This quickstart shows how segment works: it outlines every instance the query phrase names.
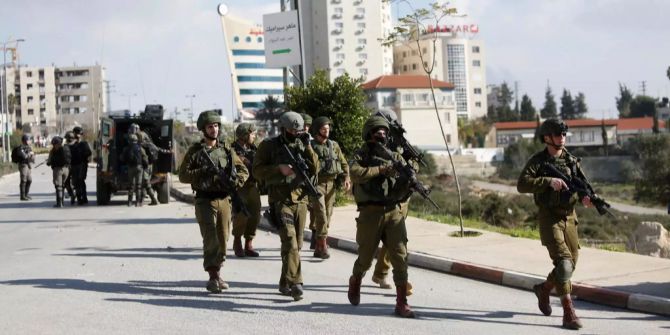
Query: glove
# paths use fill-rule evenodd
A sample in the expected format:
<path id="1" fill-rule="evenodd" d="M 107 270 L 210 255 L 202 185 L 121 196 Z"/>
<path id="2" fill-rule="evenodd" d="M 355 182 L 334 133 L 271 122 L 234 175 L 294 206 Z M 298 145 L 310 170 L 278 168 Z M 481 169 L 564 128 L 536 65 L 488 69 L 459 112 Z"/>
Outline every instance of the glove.
<path id="1" fill-rule="evenodd" d="M 299 137 L 300 141 L 306 146 L 310 145 L 309 144 L 310 139 L 310 135 L 307 133 L 305 132 L 299 135 Z"/>

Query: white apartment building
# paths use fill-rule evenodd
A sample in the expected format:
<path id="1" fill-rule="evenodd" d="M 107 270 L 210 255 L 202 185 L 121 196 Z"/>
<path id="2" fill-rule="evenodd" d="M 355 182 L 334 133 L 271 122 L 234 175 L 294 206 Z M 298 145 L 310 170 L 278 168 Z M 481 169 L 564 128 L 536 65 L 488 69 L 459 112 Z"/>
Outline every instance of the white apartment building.
<path id="1" fill-rule="evenodd" d="M 436 153 L 446 153 L 445 147 L 430 90 L 430 84 L 426 75 L 386 75 L 375 78 L 362 86 L 368 97 L 367 106 L 376 111 L 383 108 L 394 110 L 406 131 L 408 140 L 414 145 L 423 150 L 427 150 Z M 450 148 L 454 149 L 459 147 L 455 93 L 453 84 L 433 79 L 440 120 L 445 131 L 445 136 Z"/>
<path id="2" fill-rule="evenodd" d="M 464 36 L 464 31 L 473 33 L 479 30 L 475 24 L 451 29 L 444 29 L 436 34 L 432 32 L 427 32 L 421 35 L 418 48 L 415 41 L 399 42 L 394 47 L 394 74 L 425 74 L 423 66 L 428 66 L 433 58 L 435 63 L 432 74 L 434 79 L 450 82 L 454 84 L 455 90 L 458 117 L 472 119 L 487 115 L 486 76 L 486 65 L 485 50 L 483 41 Z M 436 36 L 435 53 L 433 55 L 433 40 Z"/>
<path id="3" fill-rule="evenodd" d="M 379 0 L 299 0 L 303 52 L 304 56 L 303 62 L 306 79 L 314 74 L 316 70 L 321 69 L 328 71 L 330 81 L 346 72 L 352 77 L 375 78 L 379 76 L 392 73 L 393 60 L 392 47 L 382 47 L 380 40 L 389 34 L 392 28 L 390 4 Z"/>
<path id="4" fill-rule="evenodd" d="M 264 107 L 262 101 L 266 99 L 269 94 L 283 102 L 283 75 L 281 69 L 271 69 L 265 67 L 264 35 L 262 26 L 227 14 L 220 17 L 223 30 L 232 83 L 235 107 L 242 117 L 253 117 L 255 111 Z"/>
<path id="5" fill-rule="evenodd" d="M 44 134 L 48 133 L 49 128 L 54 129 L 56 126 L 56 89 L 54 71 L 54 66 L 50 66 L 41 68 L 35 67 L 19 67 L 19 73 L 18 90 L 17 94 L 19 106 L 15 110 L 15 122 L 17 126 L 30 125 L 31 132 L 34 134 L 39 133 Z"/>

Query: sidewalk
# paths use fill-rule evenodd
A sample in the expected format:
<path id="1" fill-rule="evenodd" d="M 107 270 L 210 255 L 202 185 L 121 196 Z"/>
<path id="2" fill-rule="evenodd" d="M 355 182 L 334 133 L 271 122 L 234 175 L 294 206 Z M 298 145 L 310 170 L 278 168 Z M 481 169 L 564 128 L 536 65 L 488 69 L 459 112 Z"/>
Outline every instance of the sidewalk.
<path id="1" fill-rule="evenodd" d="M 452 237 L 448 234 L 460 230 L 457 226 L 441 224 L 412 217 L 407 217 L 409 257 L 410 265 L 527 290 L 544 279 L 552 266 L 546 250 L 538 240 L 518 238 L 482 230 L 482 236 L 465 238 Z M 625 253 L 612 252 L 582 247 L 573 281 L 573 295 L 582 300 L 622 308 L 670 316 L 670 260 Z M 335 207 L 332 219 L 328 242 L 331 247 L 356 253 L 355 229 L 356 206 Z M 193 196 L 190 186 L 173 181 L 171 192 L 178 200 L 193 203 Z M 269 225 L 263 220 L 260 228 L 270 229 Z M 309 240 L 311 232 L 306 230 L 304 239 Z M 263 197 L 264 206 L 267 200 Z"/>

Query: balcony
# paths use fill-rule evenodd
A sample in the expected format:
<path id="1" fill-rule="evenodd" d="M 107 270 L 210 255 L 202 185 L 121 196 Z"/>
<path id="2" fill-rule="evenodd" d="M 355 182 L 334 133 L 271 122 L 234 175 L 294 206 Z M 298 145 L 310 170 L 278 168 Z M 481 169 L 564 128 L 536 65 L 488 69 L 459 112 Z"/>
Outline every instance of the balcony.
<path id="1" fill-rule="evenodd" d="M 332 15 L 332 18 L 335 19 L 342 19 L 342 14 L 340 13 L 336 13 Z"/>
<path id="2" fill-rule="evenodd" d="M 337 28 L 331 31 L 331 33 L 335 35 L 338 35 L 342 33 L 342 29 L 341 28 Z"/>
<path id="3" fill-rule="evenodd" d="M 361 20 L 365 18 L 365 15 L 363 14 L 356 14 L 352 17 L 355 19 L 361 19 Z"/>
<path id="4" fill-rule="evenodd" d="M 365 49 L 365 45 L 359 45 L 356 49 L 356 51 L 363 51 Z"/>

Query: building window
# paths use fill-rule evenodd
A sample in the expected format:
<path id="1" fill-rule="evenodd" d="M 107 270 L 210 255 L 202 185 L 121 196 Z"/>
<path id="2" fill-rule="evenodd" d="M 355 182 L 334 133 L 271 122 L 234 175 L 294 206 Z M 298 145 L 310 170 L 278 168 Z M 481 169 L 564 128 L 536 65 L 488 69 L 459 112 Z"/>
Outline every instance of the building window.
<path id="1" fill-rule="evenodd" d="M 360 8 L 356 8 L 356 13 L 361 14 L 365 14 L 365 8 L 358 7 Z"/>
<path id="2" fill-rule="evenodd" d="M 473 60 L 472 66 L 473 65 L 475 67 L 480 67 L 481 65 L 480 60 Z"/>
<path id="3" fill-rule="evenodd" d="M 360 29 L 364 29 L 366 26 L 367 25 L 363 22 L 359 22 L 358 21 L 357 26 Z"/>
<path id="4" fill-rule="evenodd" d="M 481 107 L 482 106 L 481 102 L 475 102 L 475 106 L 477 107 Z"/>
<path id="5" fill-rule="evenodd" d="M 416 70 L 417 68 L 417 64 L 415 63 L 413 64 L 412 65 L 412 70 Z"/>
<path id="6" fill-rule="evenodd" d="M 362 75 L 366 75 L 368 74 L 368 70 L 365 68 L 361 68 L 360 70 L 359 68 L 359 73 Z"/>
<path id="7" fill-rule="evenodd" d="M 27 77 L 32 77 L 32 72 L 31 71 L 27 71 L 26 74 Z"/>
<path id="8" fill-rule="evenodd" d="M 339 75 L 344 75 L 345 73 L 345 69 L 340 68 L 338 69 L 337 69 L 336 73 Z"/>
<path id="9" fill-rule="evenodd" d="M 339 60 L 344 60 L 345 58 L 345 54 L 343 53 L 337 53 L 336 55 L 336 59 Z"/>
<path id="10" fill-rule="evenodd" d="M 259 36 L 258 38 L 257 36 L 257 41 L 258 43 L 262 43 L 263 42 L 263 38 Z"/>
<path id="11" fill-rule="evenodd" d="M 472 48 L 472 52 L 475 53 L 480 53 L 480 47 L 478 46 L 473 46 Z"/>
<path id="12" fill-rule="evenodd" d="M 407 57 L 407 52 L 405 51 L 402 52 L 402 57 L 405 58 Z"/>
<path id="13" fill-rule="evenodd" d="M 411 50 L 411 54 L 412 56 L 416 56 L 417 54 L 417 50 Z"/>
<path id="14" fill-rule="evenodd" d="M 334 12 L 340 14 L 344 13 L 343 12 L 343 8 L 341 7 L 336 7 L 335 9 L 334 7 Z"/>
<path id="15" fill-rule="evenodd" d="M 422 48 L 422 53 L 425 54 L 427 53 L 427 48 L 423 47 L 425 48 Z"/>
<path id="16" fill-rule="evenodd" d="M 408 69 L 407 65 L 403 65 L 403 72 L 407 72 L 408 70 Z"/>
<path id="17" fill-rule="evenodd" d="M 344 39 L 340 38 L 336 39 L 335 38 L 335 43 L 338 45 L 343 45 L 344 43 Z"/>
<path id="18" fill-rule="evenodd" d="M 482 92 L 481 88 L 474 88 L 474 94 L 481 94 Z"/>
<path id="19" fill-rule="evenodd" d="M 367 53 L 360 53 L 359 55 L 359 59 L 367 59 Z"/>
<path id="20" fill-rule="evenodd" d="M 445 116 L 445 119 L 446 123 L 450 123 L 451 121 L 450 117 L 450 113 L 446 112 L 444 116 Z"/>
<path id="21" fill-rule="evenodd" d="M 237 36 L 235 36 L 233 40 L 234 40 L 235 43 L 239 42 L 240 38 Z"/>
<path id="22" fill-rule="evenodd" d="M 335 22 L 335 27 L 338 28 L 343 28 L 343 22 Z"/>
<path id="23" fill-rule="evenodd" d="M 359 38 L 358 41 L 359 44 L 366 44 L 367 42 L 368 41 L 364 38 Z"/>
<path id="24" fill-rule="evenodd" d="M 27 87 L 25 88 L 29 90 L 33 88 L 33 84 L 28 84 L 25 86 Z"/>
<path id="25" fill-rule="evenodd" d="M 451 144 L 451 134 L 447 134 L 446 137 L 448 143 Z"/>
<path id="26" fill-rule="evenodd" d="M 32 102 L 33 101 L 33 97 L 32 96 L 28 96 L 30 97 L 27 97 L 27 102 Z"/>
<path id="27" fill-rule="evenodd" d="M 247 36 L 245 39 L 246 42 L 250 43 L 251 41 L 251 37 Z"/>
<path id="28" fill-rule="evenodd" d="M 34 115 L 34 110 L 32 109 L 28 109 L 28 115 Z"/>

